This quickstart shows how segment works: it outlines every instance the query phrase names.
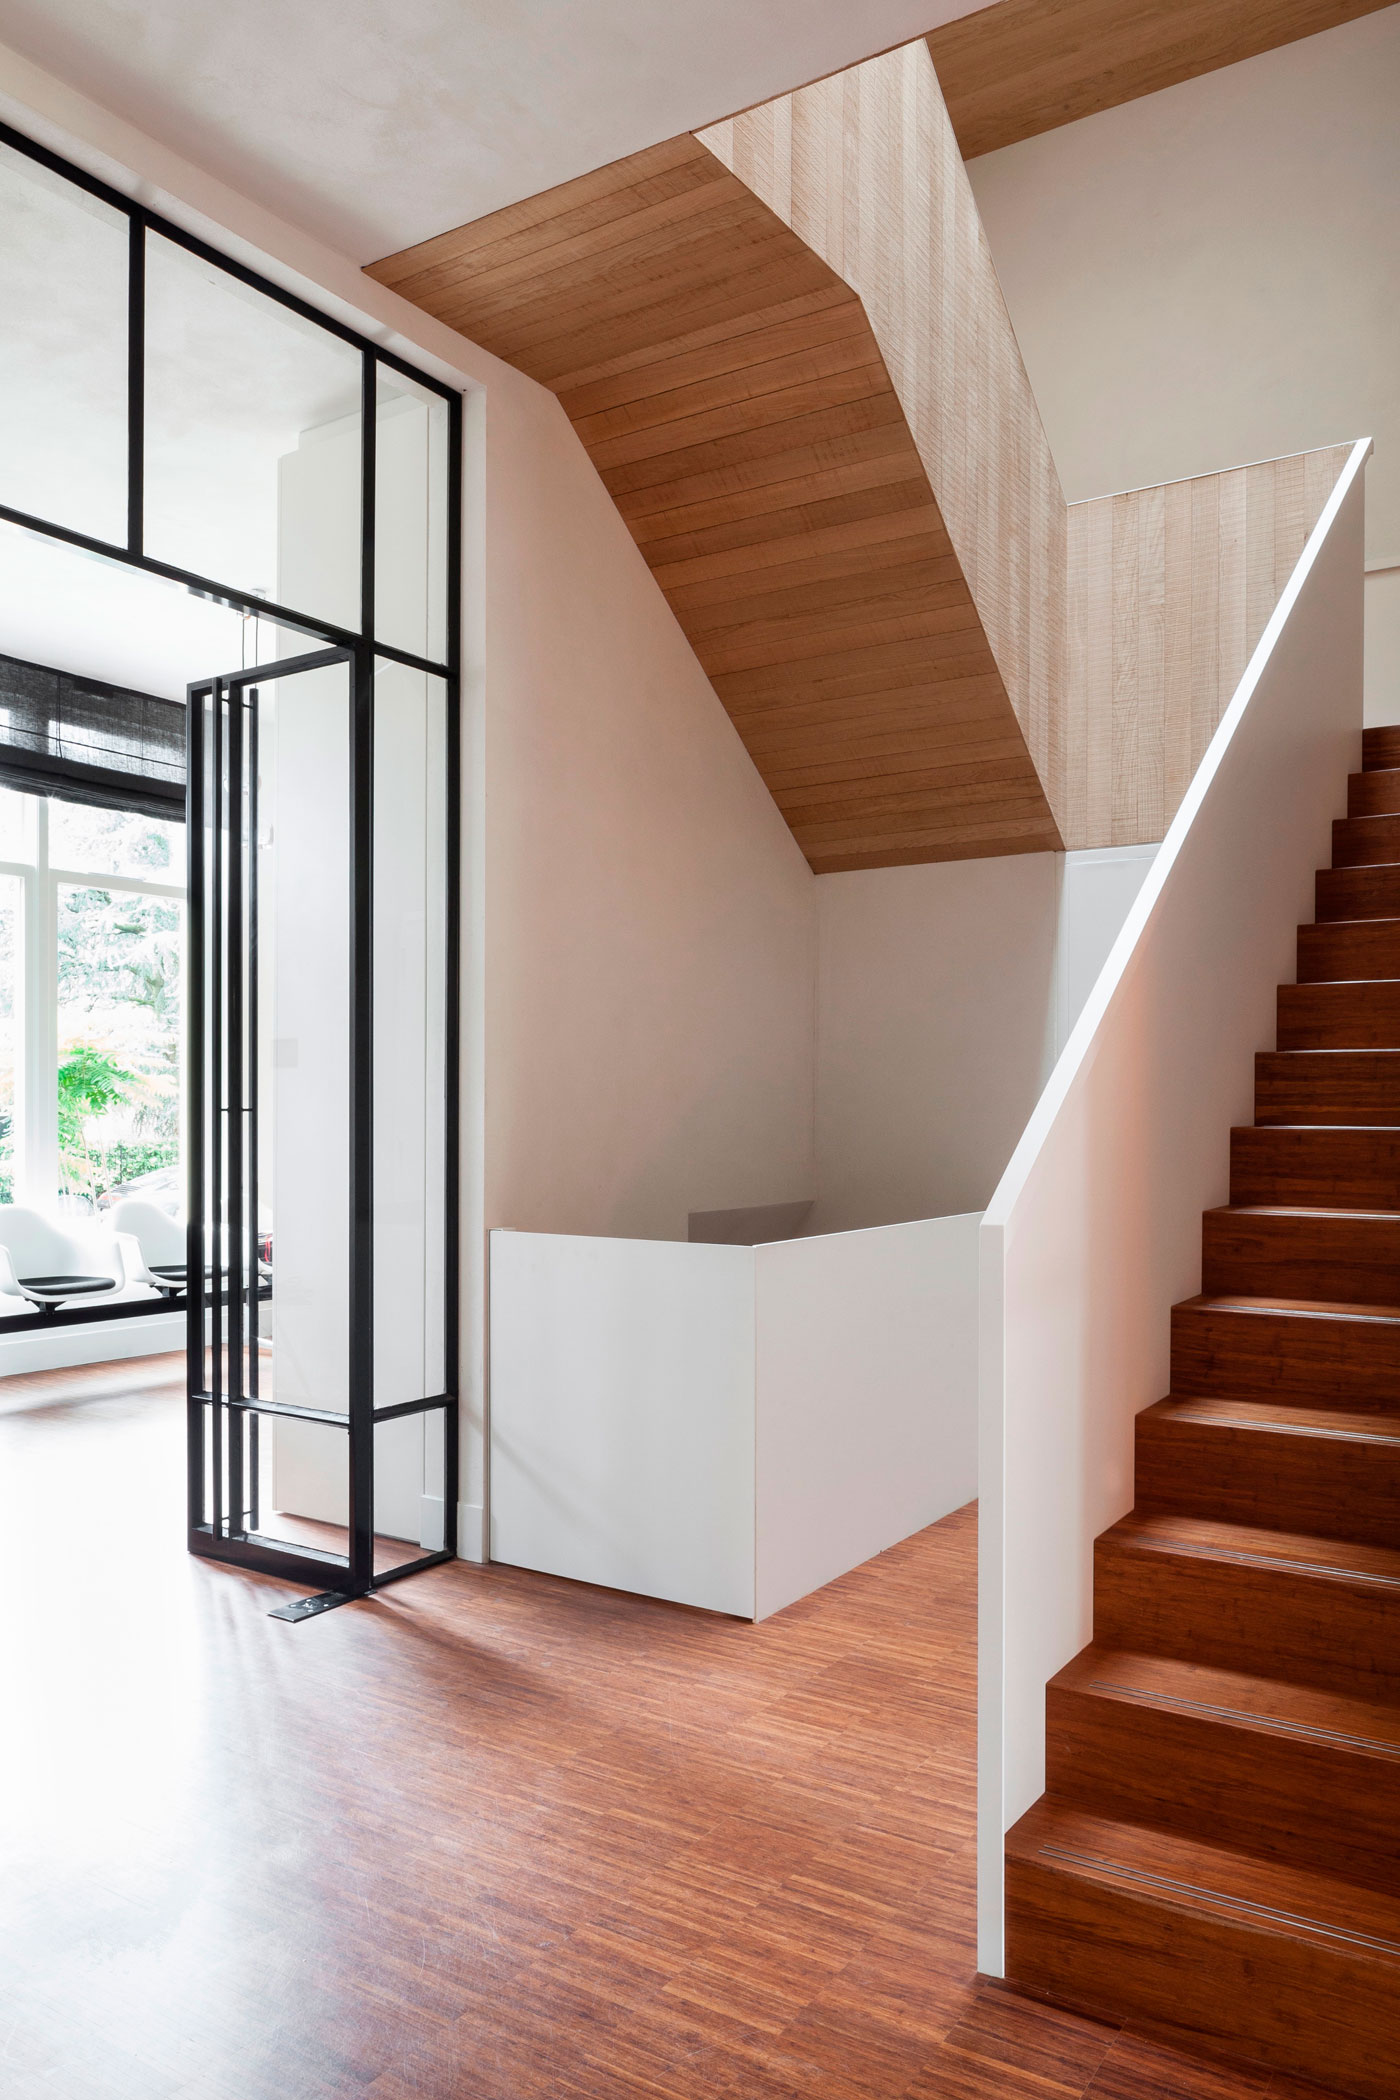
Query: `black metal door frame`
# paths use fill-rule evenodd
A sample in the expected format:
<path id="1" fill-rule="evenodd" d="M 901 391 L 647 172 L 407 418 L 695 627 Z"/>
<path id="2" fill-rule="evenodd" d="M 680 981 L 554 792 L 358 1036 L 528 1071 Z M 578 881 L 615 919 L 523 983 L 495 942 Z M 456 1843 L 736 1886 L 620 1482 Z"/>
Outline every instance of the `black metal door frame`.
<path id="1" fill-rule="evenodd" d="M 188 1544 L 193 1553 L 305 1584 L 322 1576 L 330 1585 L 322 1594 L 279 1608 L 278 1616 L 301 1618 L 456 1557 L 458 1422 L 455 1390 L 381 1408 L 374 1403 L 374 1002 L 373 883 L 374 651 L 358 646 L 334 646 L 196 683 L 188 688 L 187 842 L 189 903 L 188 1184 L 187 1270 Z M 259 689 L 276 680 L 338 665 L 349 669 L 349 783 L 349 1379 L 347 1412 L 304 1408 L 259 1393 L 258 1308 L 269 1292 L 258 1261 L 258 957 L 257 826 Z M 263 1416 L 291 1417 L 342 1430 L 347 1437 L 348 1554 L 335 1554 L 268 1538 L 259 1529 L 259 1428 Z M 374 1565 L 374 1433 L 380 1422 L 433 1411 L 443 1415 L 443 1545 L 377 1575 Z M 455 1157 L 455 1028 L 448 1027 L 449 1157 Z M 446 1257 L 455 1260 L 455 1188 L 448 1189 Z M 455 912 L 449 904 L 448 998 L 455 989 Z M 454 825 L 449 818 L 448 882 L 455 887 Z M 450 1285 L 447 1347 L 456 1340 Z M 450 1388 L 455 1386 L 451 1353 L 443 1361 Z"/>
<path id="2" fill-rule="evenodd" d="M 110 540 L 0 500 L 0 522 L 158 578 L 307 638 L 309 655 L 297 664 L 350 661 L 355 695 L 354 736 L 363 799 L 355 805 L 354 967 L 359 988 L 352 1032 L 359 1046 L 353 1086 L 352 1308 L 372 1346 L 372 1212 L 370 1021 L 360 1031 L 358 998 L 371 999 L 373 671 L 376 660 L 413 669 L 442 682 L 446 704 L 446 975 L 444 1162 L 444 1379 L 450 1392 L 384 1410 L 373 1406 L 372 1353 L 352 1348 L 351 1418 L 330 1417 L 348 1432 L 352 1523 L 348 1555 L 335 1558 L 259 1541 L 256 1510 L 242 1494 L 236 1522 L 203 1509 L 191 1470 L 190 1549 L 302 1582 L 328 1568 L 341 1586 L 328 1596 L 333 1603 L 456 1553 L 460 1227 L 458 1188 L 461 916 L 460 705 L 462 604 L 463 402 L 460 387 L 432 375 L 380 342 L 232 257 L 9 125 L 0 122 L 0 144 L 104 204 L 127 221 L 126 519 L 123 537 Z M 153 557 L 145 546 L 146 256 L 151 236 L 172 244 L 359 352 L 361 362 L 360 609 L 357 629 L 269 601 L 254 590 Z M 375 632 L 377 391 L 380 372 L 394 372 L 445 403 L 448 411 L 444 657 L 420 655 Z M 444 1548 L 377 1577 L 372 1570 L 373 1426 L 394 1414 L 444 1411 Z M 221 1334 L 234 1321 L 247 1336 L 248 1299 L 230 1305 L 228 1263 L 208 1277 L 193 1223 L 205 1215 L 191 1208 L 190 1262 L 198 1287 L 188 1306 L 189 1332 L 217 1306 Z M 189 692 L 228 710 L 235 694 L 243 723 L 244 695 L 285 665 L 199 682 Z M 222 1395 L 216 1406 L 239 1418 L 237 1436 L 245 1456 L 262 1414 L 295 1411 L 241 1392 Z M 198 825 L 190 824 L 191 945 L 196 938 L 193 883 L 203 872 L 203 804 Z M 122 1309 L 82 1309 L 60 1319 L 108 1318 Z M 190 1382 L 191 1395 L 204 1392 L 202 1365 Z M 197 979 L 195 1006 L 205 995 Z M 202 917 L 198 938 L 211 930 Z"/>

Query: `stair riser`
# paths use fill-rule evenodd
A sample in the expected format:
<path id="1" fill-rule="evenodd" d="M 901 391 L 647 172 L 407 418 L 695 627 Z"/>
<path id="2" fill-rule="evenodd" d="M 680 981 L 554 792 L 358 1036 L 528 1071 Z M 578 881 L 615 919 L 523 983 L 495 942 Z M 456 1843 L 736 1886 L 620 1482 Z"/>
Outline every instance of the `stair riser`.
<path id="1" fill-rule="evenodd" d="M 1259 1124 L 1359 1124 L 1375 1126 L 1400 1126 L 1400 1055 L 1373 1051 L 1257 1053 L 1255 1073 L 1255 1118 Z"/>
<path id="2" fill-rule="evenodd" d="M 1231 1203 L 1246 1205 L 1307 1205 L 1345 1209 L 1400 1209 L 1400 1130 L 1308 1128 L 1302 1129 L 1238 1128 L 1231 1133 Z"/>
<path id="3" fill-rule="evenodd" d="M 1286 1316 L 1183 1306 L 1173 1309 L 1171 1386 L 1175 1395 L 1263 1400 L 1311 1407 L 1387 1411 L 1400 1408 L 1400 1323 Z"/>
<path id="4" fill-rule="evenodd" d="M 1347 813 L 1351 818 L 1400 813 L 1400 769 L 1393 767 L 1352 774 L 1349 779 Z"/>
<path id="5" fill-rule="evenodd" d="M 1095 1548 L 1095 1638 L 1099 1643 L 1377 1699 L 1400 1697 L 1400 1587 L 1343 1575 L 1329 1576 L 1297 1568 L 1164 1550 L 1128 1549 L 1101 1537 Z"/>
<path id="6" fill-rule="evenodd" d="M 1376 725 L 1362 731 L 1362 763 L 1364 771 L 1400 767 L 1400 725 Z"/>
<path id="7" fill-rule="evenodd" d="M 1218 1419 L 1200 1422 L 1148 1414 L 1138 1416 L 1136 1471 L 1137 1509 L 1142 1513 L 1174 1513 L 1289 1532 L 1395 1547 L 1400 1546 L 1400 1416 L 1396 1443 L 1223 1426 Z"/>
<path id="8" fill-rule="evenodd" d="M 1400 1882 L 1400 1758 L 1253 1728 L 1218 1715 L 1163 1708 L 1053 1684 L 1047 1688 L 1048 1755 L 1047 1792 L 1056 1799 L 1136 1823 L 1361 1881 L 1388 1893 Z"/>
<path id="9" fill-rule="evenodd" d="M 1400 921 L 1380 918 L 1299 927 L 1297 977 L 1300 983 L 1387 979 L 1400 979 Z"/>
<path id="10" fill-rule="evenodd" d="M 1224 1912 L 1172 1902 L 1128 1884 L 1108 1885 L 1048 1861 L 1034 1864 L 1007 1859 L 1007 1979 L 1082 2013 L 1115 2021 L 1137 2020 L 1171 2035 L 1182 2047 L 1273 2066 L 1365 2100 L 1393 2100 L 1400 2087 L 1400 2015 L 1392 1966 L 1341 1944 L 1291 1938 Z"/>
<path id="11" fill-rule="evenodd" d="M 1206 1295 L 1233 1293 L 1274 1298 L 1391 1305 L 1400 1297 L 1400 1216 L 1345 1217 L 1268 1215 L 1215 1211 L 1204 1214 L 1202 1288 Z"/>
<path id="12" fill-rule="evenodd" d="M 1400 866 L 1319 870 L 1315 879 L 1315 917 L 1320 922 L 1400 917 Z"/>
<path id="13" fill-rule="evenodd" d="M 1303 984 L 1279 987 L 1277 1003 L 1277 1050 L 1400 1049 L 1400 981 L 1384 980 L 1375 983 Z"/>
<path id="14" fill-rule="evenodd" d="M 1332 863 L 1334 868 L 1392 863 L 1400 861 L 1400 816 L 1379 816 L 1359 820 L 1341 819 L 1334 821 Z"/>

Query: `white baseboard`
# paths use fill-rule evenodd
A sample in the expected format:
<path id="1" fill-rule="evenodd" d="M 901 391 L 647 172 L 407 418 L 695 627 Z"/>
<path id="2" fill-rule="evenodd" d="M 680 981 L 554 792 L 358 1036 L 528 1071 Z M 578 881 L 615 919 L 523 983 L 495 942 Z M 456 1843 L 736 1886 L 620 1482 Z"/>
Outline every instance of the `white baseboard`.
<path id="1" fill-rule="evenodd" d="M 481 1563 L 485 1558 L 483 1543 L 484 1538 L 483 1507 L 478 1504 L 458 1503 L 458 1540 L 457 1557 L 467 1561 Z M 442 1497 L 425 1495 L 421 1499 L 420 1538 L 424 1551 L 438 1550 L 442 1538 Z"/>
<path id="2" fill-rule="evenodd" d="M 184 1350 L 185 1317 L 183 1311 L 117 1321 L 29 1331 L 7 1336 L 0 1330 L 0 1378 Z"/>

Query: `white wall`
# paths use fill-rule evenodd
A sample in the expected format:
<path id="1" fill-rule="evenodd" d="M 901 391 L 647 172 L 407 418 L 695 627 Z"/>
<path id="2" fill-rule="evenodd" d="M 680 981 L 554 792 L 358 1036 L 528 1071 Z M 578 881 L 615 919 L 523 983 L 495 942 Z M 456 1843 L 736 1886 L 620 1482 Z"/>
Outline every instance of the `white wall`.
<path id="1" fill-rule="evenodd" d="M 821 876 L 816 881 L 818 940 L 816 1139 L 817 1199 L 803 1232 L 820 1234 L 983 1208 L 1040 1092 L 1052 1055 L 1060 855 L 1032 854 Z"/>
<path id="2" fill-rule="evenodd" d="M 1055 1056 L 1061 1054 L 1159 850 L 1154 844 L 1083 850 L 1065 854 L 1062 867 L 1055 978 Z"/>
<path id="3" fill-rule="evenodd" d="M 516 579 L 532 578 L 529 619 L 488 617 L 486 900 L 487 1220 L 517 1229 L 685 1239 L 689 1212 L 788 1202 L 812 1194 L 813 877 L 565 416 L 549 396 L 545 414 L 487 421 L 493 433 L 488 568 L 498 603 Z"/>
<path id="4" fill-rule="evenodd" d="M 1094 991 L 983 1219 L 979 1564 L 979 1966 L 1001 1973 L 1003 1834 L 1044 1790 L 1044 1685 L 1093 1635 L 1093 1539 L 1132 1507 L 1134 1416 L 1169 1389 L 1171 1305 L 1200 1289 L 1201 1211 L 1227 1197 L 1229 1127 L 1251 1116 L 1254 1051 L 1273 1046 L 1277 985 L 1293 977 L 1297 923 L 1311 912 L 1314 870 L 1330 859 L 1330 821 L 1345 808 L 1347 771 L 1358 763 L 1361 721 L 1363 475 L 1358 445 L 1192 782 Z"/>
<path id="5" fill-rule="evenodd" d="M 754 1254 L 747 1248 L 497 1231 L 491 1242 L 491 1554 L 507 1563 L 743 1617 L 754 1616 Z"/>
<path id="6" fill-rule="evenodd" d="M 1400 8 L 1381 12 L 976 159 L 968 170 L 1066 495 L 1071 502 L 1371 435 L 1377 443 L 1368 492 L 1367 555 L 1373 561 L 1400 562 Z M 1400 624 L 1393 583 L 1368 585 L 1368 719 L 1400 720 Z"/>
<path id="7" fill-rule="evenodd" d="M 755 1247 L 499 1232 L 491 1237 L 491 1554 L 522 1566 L 745 1617 L 767 1617 L 973 1498 L 977 1487 L 977 1214 Z"/>
<path id="8" fill-rule="evenodd" d="M 1400 722 L 1400 558 L 1382 567 L 1378 566 L 1367 575 L 1365 590 L 1365 676 L 1366 720 L 1372 723 Z"/>
<path id="9" fill-rule="evenodd" d="M 1060 855 L 1036 854 L 824 876 L 817 878 L 816 1202 L 798 1230 L 814 1235 L 982 1209 L 999 1179 L 1158 849 L 1140 845 Z"/>
<path id="10" fill-rule="evenodd" d="M 973 1499 L 977 1491 L 978 1219 L 977 1213 L 763 1245 L 755 1250 L 756 1517 L 755 1521 L 756 1617 L 766 1617 Z"/>

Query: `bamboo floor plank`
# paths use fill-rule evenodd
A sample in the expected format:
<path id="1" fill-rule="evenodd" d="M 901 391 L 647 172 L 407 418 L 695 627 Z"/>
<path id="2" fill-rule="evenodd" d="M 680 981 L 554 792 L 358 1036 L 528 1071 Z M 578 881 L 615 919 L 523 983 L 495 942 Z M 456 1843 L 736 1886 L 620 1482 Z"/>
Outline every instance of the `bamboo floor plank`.
<path id="1" fill-rule="evenodd" d="M 0 1682 L 7 1688 L 0 1742 L 0 1960 L 6 1980 L 0 2085 L 6 2100 L 678 2100 L 1302 2100 L 1302 2089 L 1177 2058 L 1148 2040 L 1060 2012 L 976 1978 L 974 1936 L 975 1510 L 961 1511 L 759 1627 L 500 1567 L 443 1569 L 298 1627 L 265 1616 L 285 1586 L 190 1560 L 182 1550 L 182 1359 L 167 1357 L 0 1383 Z"/>

